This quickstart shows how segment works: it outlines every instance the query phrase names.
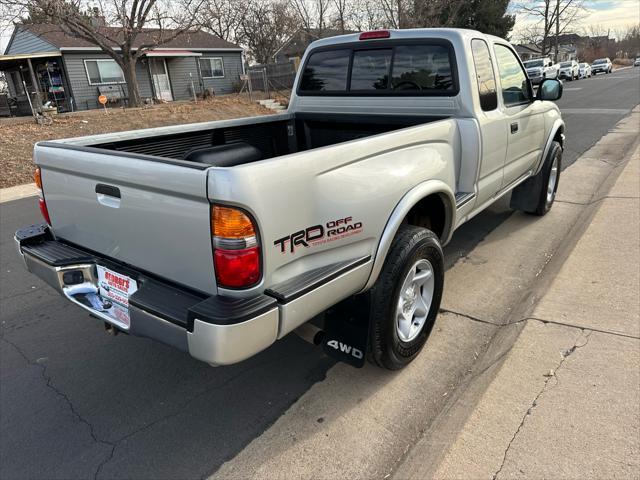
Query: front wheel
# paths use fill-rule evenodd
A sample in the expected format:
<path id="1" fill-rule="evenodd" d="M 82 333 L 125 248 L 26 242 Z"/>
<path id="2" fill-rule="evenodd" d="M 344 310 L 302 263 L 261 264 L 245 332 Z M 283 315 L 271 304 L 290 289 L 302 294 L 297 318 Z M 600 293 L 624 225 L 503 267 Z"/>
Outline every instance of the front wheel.
<path id="1" fill-rule="evenodd" d="M 413 360 L 422 349 L 433 327 L 441 302 L 444 280 L 444 260 L 441 246 L 437 236 L 432 232 L 424 228 L 408 225 L 402 225 L 395 237 L 379 277 L 371 290 L 370 337 L 369 361 L 381 367 L 391 370 L 401 369 Z"/>
<path id="2" fill-rule="evenodd" d="M 537 175 L 528 179 L 513 190 L 511 201 L 511 207 L 533 215 L 542 216 L 546 214 L 552 207 L 554 203 L 559 182 L 561 168 L 562 154 L 562 148 L 559 142 L 554 141 L 551 146 L 545 162 Z"/>

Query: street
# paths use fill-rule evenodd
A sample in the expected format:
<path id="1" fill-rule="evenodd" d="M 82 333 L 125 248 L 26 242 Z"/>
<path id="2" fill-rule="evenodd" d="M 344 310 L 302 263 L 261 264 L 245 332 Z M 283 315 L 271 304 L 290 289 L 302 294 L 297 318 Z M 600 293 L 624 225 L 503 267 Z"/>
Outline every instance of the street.
<path id="1" fill-rule="evenodd" d="M 25 270 L 14 248 L 13 233 L 18 227 L 41 221 L 34 197 L 0 204 L 0 290 L 2 335 L 0 377 L 0 478 L 201 478 L 214 474 L 222 465 L 237 456 L 278 421 L 302 436 L 325 421 L 324 417 L 310 419 L 307 425 L 297 425 L 295 413 L 282 417 L 299 398 L 314 388 L 318 404 L 326 403 L 330 416 L 349 418 L 345 405 L 354 406 L 368 396 L 394 397 L 382 389 L 398 389 L 400 397 L 410 393 L 412 375 L 420 365 L 430 365 L 420 392 L 424 418 L 435 418 L 495 331 L 494 325 L 464 320 L 463 315 L 500 323 L 547 262 L 572 226 L 559 217 L 547 216 L 537 224 L 534 218 L 512 213 L 505 198 L 463 226 L 445 249 L 447 269 L 467 269 L 447 281 L 465 278 L 468 298 L 455 297 L 453 285 L 445 294 L 442 328 L 434 332 L 417 365 L 397 374 L 337 365 L 316 348 L 292 334 L 252 359 L 230 367 L 212 368 L 160 343 L 126 335 L 108 336 L 102 324 L 65 300 Z M 640 68 L 632 68 L 564 84 L 563 98 L 558 102 L 567 125 L 563 169 L 571 166 L 635 107 L 639 97 Z M 485 267 L 503 256 L 501 267 L 484 276 L 485 285 L 472 284 Z M 338 469 L 346 477 L 357 465 L 348 468 L 338 462 L 325 470 L 324 477 Z M 390 431 L 381 429 L 371 449 L 371 459 Z M 238 465 L 228 466 L 227 474 L 242 477 L 244 461 L 240 456 Z M 554 207 L 577 219 L 575 206 L 567 203 Z M 506 292 L 491 302 L 480 296 L 492 291 Z M 493 233 L 499 242 L 490 248 L 482 242 Z M 281 435 L 273 432 L 273 448 L 279 452 Z M 339 448 L 340 437 L 333 437 L 333 448 Z"/>

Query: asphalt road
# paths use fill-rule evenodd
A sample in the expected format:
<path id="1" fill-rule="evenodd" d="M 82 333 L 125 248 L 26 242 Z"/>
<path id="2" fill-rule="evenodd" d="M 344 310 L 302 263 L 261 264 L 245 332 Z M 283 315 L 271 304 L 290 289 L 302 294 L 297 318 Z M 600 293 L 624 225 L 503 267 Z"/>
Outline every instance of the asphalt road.
<path id="1" fill-rule="evenodd" d="M 271 425 L 301 395 L 324 376 L 333 363 L 318 350 L 291 335 L 254 358 L 233 367 L 212 368 L 170 348 L 148 340 L 120 335 L 114 338 L 104 333 L 102 325 L 68 302 L 23 269 L 11 237 L 18 227 L 40 220 L 33 198 L 0 204 L 0 318 L 2 329 L 0 348 L 0 478 L 200 478 L 209 475 Z M 628 69 L 613 74 L 565 83 L 565 93 L 559 103 L 567 123 L 567 144 L 564 167 L 569 166 L 639 102 L 639 69 Z M 485 236 L 511 215 L 504 200 L 459 229 L 446 251 L 448 266 L 473 249 Z"/>

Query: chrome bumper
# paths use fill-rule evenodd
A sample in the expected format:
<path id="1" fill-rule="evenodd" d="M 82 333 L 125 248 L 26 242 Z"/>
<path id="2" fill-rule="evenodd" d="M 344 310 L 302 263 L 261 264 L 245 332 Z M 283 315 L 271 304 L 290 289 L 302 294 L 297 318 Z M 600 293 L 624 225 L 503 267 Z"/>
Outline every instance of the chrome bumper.
<path id="1" fill-rule="evenodd" d="M 133 272 L 140 289 L 129 298 L 130 328 L 125 333 L 150 338 L 180 349 L 197 359 L 213 365 L 226 365 L 236 363 L 251 357 L 274 343 L 278 336 L 279 314 L 276 300 L 264 295 L 250 299 L 231 299 L 216 296 L 208 297 L 166 283 L 138 272 Z M 121 329 L 111 318 L 82 301 L 86 295 L 98 293 L 96 264 L 106 265 L 118 271 L 118 265 L 110 260 L 101 258 L 54 240 L 46 227 L 34 226 L 16 232 L 15 238 L 19 253 L 23 258 L 27 269 L 43 280 L 70 301 L 89 312 L 93 316 Z M 65 284 L 65 274 L 69 272 L 78 272 L 81 283 Z M 130 268 L 122 265 L 124 272 L 132 272 Z M 83 257 L 81 262 L 73 260 Z"/>

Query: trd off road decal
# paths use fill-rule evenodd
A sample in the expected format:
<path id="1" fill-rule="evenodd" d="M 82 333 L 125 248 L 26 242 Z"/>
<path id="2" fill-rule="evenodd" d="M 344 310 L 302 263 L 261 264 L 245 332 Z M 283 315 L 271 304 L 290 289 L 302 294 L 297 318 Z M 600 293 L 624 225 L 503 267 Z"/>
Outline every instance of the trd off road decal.
<path id="1" fill-rule="evenodd" d="M 279 248 L 280 253 L 294 253 L 297 247 L 307 247 L 319 245 L 342 239 L 346 237 L 360 233 L 363 227 L 362 222 L 354 222 L 351 216 L 340 219 L 329 221 L 324 224 L 318 224 L 296 232 L 274 241 L 274 245 Z"/>

